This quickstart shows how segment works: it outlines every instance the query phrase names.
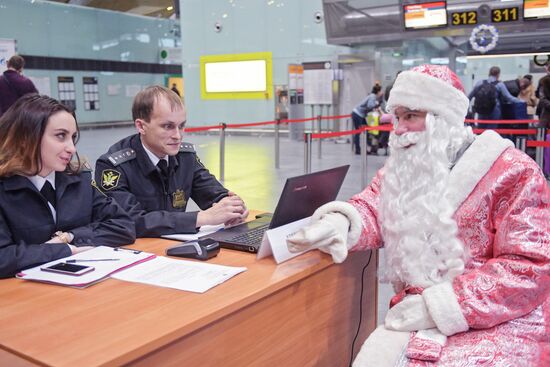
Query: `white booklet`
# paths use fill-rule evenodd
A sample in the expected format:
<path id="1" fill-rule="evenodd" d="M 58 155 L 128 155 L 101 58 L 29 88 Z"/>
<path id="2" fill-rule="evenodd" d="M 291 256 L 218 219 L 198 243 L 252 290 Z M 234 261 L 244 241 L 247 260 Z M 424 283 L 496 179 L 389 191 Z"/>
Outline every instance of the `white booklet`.
<path id="1" fill-rule="evenodd" d="M 116 273 L 111 277 L 121 280 L 141 283 L 199 293 L 203 293 L 217 285 L 222 283 L 236 275 L 248 269 L 245 267 L 233 267 L 168 258 L 159 256 L 152 260 L 135 267 Z"/>
<path id="2" fill-rule="evenodd" d="M 17 278 L 68 286 L 79 288 L 83 288 L 102 280 L 108 277 L 115 272 L 128 268 L 140 263 L 153 259 L 157 255 L 127 248 L 115 248 L 104 246 L 99 246 L 90 250 L 83 252 L 64 258 L 52 261 L 36 267 L 24 270 L 17 274 Z M 42 269 L 60 263 L 66 263 L 70 264 L 92 266 L 93 270 L 81 275 L 71 275 L 49 272 Z"/>

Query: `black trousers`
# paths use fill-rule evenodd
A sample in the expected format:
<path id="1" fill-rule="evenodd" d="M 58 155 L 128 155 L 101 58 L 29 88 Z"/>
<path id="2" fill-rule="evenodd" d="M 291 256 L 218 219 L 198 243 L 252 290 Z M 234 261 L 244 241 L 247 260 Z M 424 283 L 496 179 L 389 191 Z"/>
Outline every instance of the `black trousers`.
<path id="1" fill-rule="evenodd" d="M 352 119 L 354 127 L 354 129 L 358 129 L 362 127 L 362 126 L 367 124 L 365 118 L 360 116 L 354 112 L 352 112 Z M 355 153 L 357 154 L 361 154 L 360 141 L 360 134 L 355 134 L 354 133 L 352 143 L 353 141 L 353 148 Z"/>

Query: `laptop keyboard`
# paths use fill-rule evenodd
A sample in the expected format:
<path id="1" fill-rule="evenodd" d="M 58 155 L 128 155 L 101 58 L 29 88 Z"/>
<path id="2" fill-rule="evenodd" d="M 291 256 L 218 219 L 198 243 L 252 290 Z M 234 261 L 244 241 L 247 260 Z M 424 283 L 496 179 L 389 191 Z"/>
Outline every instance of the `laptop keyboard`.
<path id="1" fill-rule="evenodd" d="M 254 228 L 244 233 L 237 235 L 229 240 L 230 242 L 237 243 L 245 245 L 260 245 L 264 234 L 269 227 L 269 224 Z"/>

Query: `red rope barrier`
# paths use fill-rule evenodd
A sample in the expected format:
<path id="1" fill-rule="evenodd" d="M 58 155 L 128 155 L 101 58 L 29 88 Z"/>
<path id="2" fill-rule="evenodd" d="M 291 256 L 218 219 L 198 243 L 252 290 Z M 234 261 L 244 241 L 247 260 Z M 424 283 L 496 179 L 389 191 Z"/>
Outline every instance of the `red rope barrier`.
<path id="1" fill-rule="evenodd" d="M 540 121 L 538 120 L 531 119 L 515 120 L 485 120 L 469 119 L 465 119 L 465 122 L 468 123 L 490 124 L 522 124 L 537 123 Z"/>
<path id="2" fill-rule="evenodd" d="M 214 129 L 221 129 L 222 126 L 220 125 L 212 125 L 210 126 L 192 127 L 187 127 L 183 130 L 186 132 L 196 132 L 209 130 Z"/>
<path id="3" fill-rule="evenodd" d="M 317 133 L 311 134 L 312 139 L 324 138 L 335 137 L 350 135 L 362 133 L 362 132 L 367 129 L 363 128 L 358 129 L 349 131 L 334 132 L 324 133 Z"/>
<path id="4" fill-rule="evenodd" d="M 252 123 L 231 124 L 227 124 L 227 127 L 230 128 L 251 127 L 249 126 L 258 126 L 274 124 L 277 122 L 274 120 L 270 121 L 267 121 Z"/>
<path id="5" fill-rule="evenodd" d="M 363 130 L 374 131 L 391 131 L 394 127 L 390 124 L 385 125 L 365 127 L 357 130 L 316 134 L 312 134 L 312 138 L 334 137 L 338 136 L 351 135 L 362 132 Z M 536 123 L 539 121 L 534 119 L 512 120 L 487 120 L 465 119 L 465 123 L 492 124 L 523 124 Z M 535 129 L 490 129 L 502 134 L 519 135 L 537 134 Z M 249 123 L 227 124 L 226 127 L 233 128 L 239 128 L 257 126 L 262 126 L 276 124 L 276 120 L 272 120 L 270 121 L 255 122 Z M 218 129 L 222 129 L 222 124 L 216 125 L 192 127 L 185 128 L 185 132 L 197 132 Z M 318 117 L 309 117 L 311 118 L 291 119 L 281 119 L 280 123 L 300 123 L 310 121 L 315 121 Z M 345 115 L 325 116 L 321 116 L 322 119 L 327 120 L 331 120 L 345 118 L 350 118 L 350 114 Z M 487 129 L 477 128 L 472 130 L 477 134 L 479 134 Z"/>
<path id="6" fill-rule="evenodd" d="M 534 135 L 538 132 L 537 131 L 536 129 L 472 129 L 475 134 L 480 134 L 488 130 L 492 130 L 500 134 L 513 135 Z"/>
<path id="7" fill-rule="evenodd" d="M 322 116 L 322 119 L 327 120 L 339 119 L 344 118 L 350 118 L 351 116 L 351 114 L 346 114 L 348 115 L 329 116 Z"/>
<path id="8" fill-rule="evenodd" d="M 393 125 L 382 125 L 380 126 L 364 126 L 358 129 L 354 130 L 342 131 L 338 132 L 316 133 L 311 134 L 311 138 L 314 139 L 334 137 L 350 135 L 361 133 L 364 131 L 393 131 Z"/>
<path id="9" fill-rule="evenodd" d="M 541 147 L 550 148 L 550 142 L 546 141 L 527 141 L 526 144 L 527 147 Z"/>
<path id="10" fill-rule="evenodd" d="M 303 122 L 312 121 L 316 120 L 316 117 L 312 117 L 312 118 L 292 119 L 283 119 L 282 118 L 281 123 L 294 123 Z"/>

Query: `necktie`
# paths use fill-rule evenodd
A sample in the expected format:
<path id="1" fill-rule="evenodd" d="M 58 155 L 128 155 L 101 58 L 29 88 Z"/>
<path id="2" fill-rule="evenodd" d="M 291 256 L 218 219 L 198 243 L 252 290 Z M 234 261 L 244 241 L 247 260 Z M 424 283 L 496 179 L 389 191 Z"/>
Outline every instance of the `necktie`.
<path id="1" fill-rule="evenodd" d="M 56 198 L 55 191 L 52 186 L 50 182 L 46 180 L 40 192 L 45 199 L 55 208 L 56 206 Z"/>
<path id="2" fill-rule="evenodd" d="M 157 166 L 164 177 L 168 177 L 168 166 L 166 160 L 162 159 L 157 163 Z"/>
<path id="3" fill-rule="evenodd" d="M 162 180 L 164 185 L 167 186 L 168 180 L 168 165 L 166 161 L 167 160 L 161 159 L 157 164 L 157 166 L 160 171 Z"/>

